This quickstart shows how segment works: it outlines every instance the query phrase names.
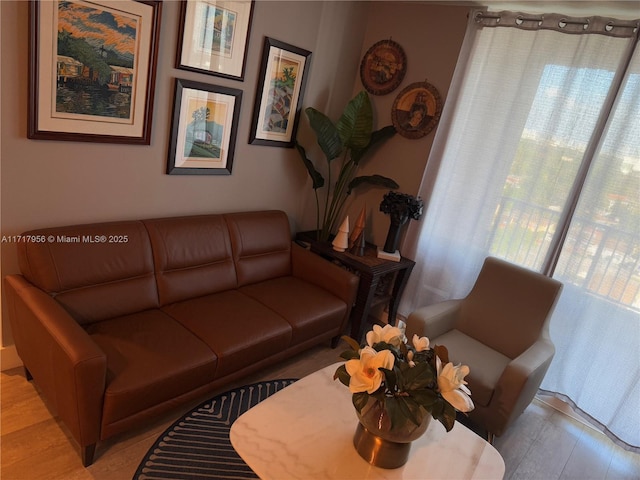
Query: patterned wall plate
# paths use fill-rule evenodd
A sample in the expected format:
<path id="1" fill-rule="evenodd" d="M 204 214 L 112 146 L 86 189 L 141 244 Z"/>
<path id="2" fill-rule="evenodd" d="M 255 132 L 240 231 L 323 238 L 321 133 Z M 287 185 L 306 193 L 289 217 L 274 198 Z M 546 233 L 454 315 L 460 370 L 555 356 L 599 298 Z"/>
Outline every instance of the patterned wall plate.
<path id="1" fill-rule="evenodd" d="M 366 53 L 361 61 L 360 70 L 361 80 L 366 90 L 370 93 L 376 95 L 383 95 L 391 92 L 400 85 L 405 75 L 407 63 L 405 52 L 399 44 L 391 40 L 383 40 L 374 44 Z"/>

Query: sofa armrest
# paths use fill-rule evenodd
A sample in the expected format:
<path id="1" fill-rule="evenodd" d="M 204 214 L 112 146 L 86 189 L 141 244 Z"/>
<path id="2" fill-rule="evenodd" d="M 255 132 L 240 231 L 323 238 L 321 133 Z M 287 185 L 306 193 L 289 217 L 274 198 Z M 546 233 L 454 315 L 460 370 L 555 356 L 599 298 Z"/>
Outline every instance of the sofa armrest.
<path id="1" fill-rule="evenodd" d="M 293 276 L 304 280 L 328 291 L 344 301 L 347 305 L 347 317 L 356 299 L 359 277 L 314 253 L 292 242 L 292 272 Z"/>
<path id="2" fill-rule="evenodd" d="M 430 339 L 434 339 L 454 328 L 457 320 L 461 305 L 461 300 L 457 299 L 440 302 L 432 305 L 419 308 L 409 315 L 407 319 L 406 335 L 410 340 L 415 333 L 419 336 L 426 336 Z"/>
<path id="3" fill-rule="evenodd" d="M 508 364 L 497 383 L 493 398 L 491 400 L 490 407 L 493 412 L 491 423 L 495 425 L 490 430 L 496 435 L 501 435 L 511 422 L 521 414 L 532 401 L 550 365 L 555 353 L 555 347 L 549 339 L 543 337 Z"/>
<path id="4" fill-rule="evenodd" d="M 65 423 L 82 448 L 92 445 L 99 441 L 103 399 L 106 381 L 106 356 L 86 332 L 66 311 L 62 306 L 47 294 L 30 283 L 21 275 L 10 275 L 5 278 L 5 291 L 8 308 L 8 314 L 18 354 L 45 397 L 51 402 L 61 420 Z"/>

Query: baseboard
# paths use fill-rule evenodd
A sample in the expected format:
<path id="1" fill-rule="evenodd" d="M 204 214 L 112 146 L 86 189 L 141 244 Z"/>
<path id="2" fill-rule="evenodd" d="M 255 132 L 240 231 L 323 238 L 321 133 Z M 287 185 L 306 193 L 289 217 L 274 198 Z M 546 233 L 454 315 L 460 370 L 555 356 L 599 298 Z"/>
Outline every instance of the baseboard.
<path id="1" fill-rule="evenodd" d="M 23 364 L 20 358 L 17 353 L 15 346 L 11 345 L 12 346 L 2 347 L 0 349 L 0 369 L 3 371 L 22 366 Z"/>

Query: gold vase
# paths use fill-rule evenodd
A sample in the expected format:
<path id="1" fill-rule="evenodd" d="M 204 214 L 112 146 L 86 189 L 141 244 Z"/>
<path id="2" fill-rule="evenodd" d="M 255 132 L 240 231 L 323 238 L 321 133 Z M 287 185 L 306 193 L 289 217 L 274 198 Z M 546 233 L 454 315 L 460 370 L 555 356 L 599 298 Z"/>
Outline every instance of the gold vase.
<path id="1" fill-rule="evenodd" d="M 405 464 L 409 457 L 411 443 L 425 433 L 431 421 L 431 414 L 426 414 L 420 425 L 416 425 L 408 418 L 402 425 L 396 425 L 392 429 L 388 412 L 384 409 L 384 404 L 370 397 L 369 401 L 358 415 L 359 421 L 353 440 L 354 446 L 359 455 L 373 466 L 389 469 L 398 468 Z"/>

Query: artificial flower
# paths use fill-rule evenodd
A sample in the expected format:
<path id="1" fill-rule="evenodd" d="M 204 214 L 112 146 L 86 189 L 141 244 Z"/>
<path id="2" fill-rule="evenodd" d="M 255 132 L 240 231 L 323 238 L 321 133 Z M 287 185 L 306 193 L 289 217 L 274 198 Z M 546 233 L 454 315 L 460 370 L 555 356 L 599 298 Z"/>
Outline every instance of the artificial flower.
<path id="1" fill-rule="evenodd" d="M 398 328 L 388 324 L 383 327 L 376 325 L 373 326 L 373 330 L 367 332 L 366 337 L 368 346 L 373 347 L 376 343 L 385 342 L 398 348 L 403 342 L 404 333 Z"/>
<path id="2" fill-rule="evenodd" d="M 418 337 L 418 335 L 414 334 L 412 341 L 414 347 L 416 351 L 416 352 L 420 352 L 428 350 L 429 348 L 430 343 L 428 338 L 426 337 Z"/>
<path id="3" fill-rule="evenodd" d="M 463 379 L 469 372 L 469 367 L 465 365 L 459 365 L 455 366 L 450 362 L 443 366 L 439 358 L 437 358 L 437 368 L 438 374 L 437 381 L 440 392 L 444 399 L 448 402 L 457 410 L 461 412 L 468 412 L 474 409 L 474 403 L 469 396 L 471 392 L 466 386 L 467 382 Z"/>
<path id="4" fill-rule="evenodd" d="M 394 419 L 390 429 L 400 431 L 409 423 L 420 426 L 428 414 L 438 421 L 449 431 L 455 426 L 456 411 L 467 412 L 474 408 L 464 377 L 469 373 L 469 367 L 460 365 L 455 366 L 451 363 L 443 364 L 441 359 L 448 356 L 445 346 L 431 347 L 429 338 L 414 335 L 410 343 L 400 328 L 388 326 L 382 327 L 376 325 L 366 335 L 366 345 L 347 337 L 342 337 L 352 348 L 340 355 L 347 361 L 337 368 L 334 377 L 350 389 L 353 404 L 360 415 L 372 399 L 375 405 Z"/>
<path id="5" fill-rule="evenodd" d="M 379 352 L 368 346 L 366 346 L 360 350 L 360 358 L 347 361 L 345 365 L 347 372 L 350 376 L 349 388 L 352 393 L 366 392 L 370 394 L 373 393 L 379 389 L 385 375 L 378 368 L 392 369 L 394 365 L 395 357 L 389 350 L 383 350 Z"/>

